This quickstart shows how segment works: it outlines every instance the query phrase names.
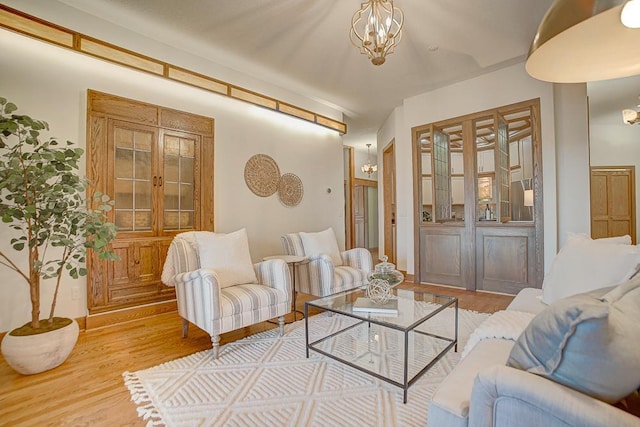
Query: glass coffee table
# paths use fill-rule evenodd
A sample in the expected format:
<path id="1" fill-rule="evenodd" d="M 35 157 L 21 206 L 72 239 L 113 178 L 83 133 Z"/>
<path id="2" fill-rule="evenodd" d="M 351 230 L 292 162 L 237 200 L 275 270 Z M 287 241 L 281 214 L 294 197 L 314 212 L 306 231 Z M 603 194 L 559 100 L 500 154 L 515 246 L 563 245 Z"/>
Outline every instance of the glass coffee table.
<path id="1" fill-rule="evenodd" d="M 424 292 L 401 289 L 394 289 L 393 293 L 398 302 L 398 314 L 388 314 L 369 312 L 353 312 L 353 305 L 357 298 L 364 296 L 364 290 L 358 289 L 310 301 L 305 303 L 305 338 L 307 359 L 312 350 L 404 389 L 403 403 L 407 403 L 407 392 L 409 387 L 434 365 L 452 348 L 457 352 L 458 334 L 458 298 Z M 309 332 L 309 308 L 314 308 L 341 316 L 338 320 L 339 330 L 321 331 L 316 330 Z"/>

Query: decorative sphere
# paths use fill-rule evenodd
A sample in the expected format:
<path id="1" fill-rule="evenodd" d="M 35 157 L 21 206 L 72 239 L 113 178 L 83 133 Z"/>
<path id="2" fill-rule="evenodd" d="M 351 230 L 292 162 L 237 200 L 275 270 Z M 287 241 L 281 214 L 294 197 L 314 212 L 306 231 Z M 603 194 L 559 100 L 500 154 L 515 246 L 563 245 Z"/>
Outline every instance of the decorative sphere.
<path id="1" fill-rule="evenodd" d="M 366 290 L 366 293 L 368 297 L 374 304 L 378 304 L 382 305 L 388 301 L 392 294 L 392 288 L 386 280 L 380 279 L 374 279 L 370 280 Z"/>

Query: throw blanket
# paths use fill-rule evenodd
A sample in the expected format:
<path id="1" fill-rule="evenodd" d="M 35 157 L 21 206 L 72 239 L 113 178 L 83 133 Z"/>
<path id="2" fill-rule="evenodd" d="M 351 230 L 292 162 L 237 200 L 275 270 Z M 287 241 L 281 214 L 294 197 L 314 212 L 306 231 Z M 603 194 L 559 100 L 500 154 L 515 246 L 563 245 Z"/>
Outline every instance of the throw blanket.
<path id="1" fill-rule="evenodd" d="M 485 339 L 499 338 L 500 339 L 516 340 L 531 321 L 535 315 L 531 313 L 512 310 L 503 310 L 495 313 L 490 316 L 473 331 L 460 357 L 464 358 L 472 349 L 476 344 Z"/>
<path id="2" fill-rule="evenodd" d="M 177 235 L 170 246 L 167 255 L 162 271 L 161 280 L 166 286 L 175 286 L 173 279 L 176 274 L 196 270 L 199 266 L 197 242 L 195 236 L 195 232 L 185 232 Z M 188 259 L 189 255 L 191 255 L 191 259 Z"/>

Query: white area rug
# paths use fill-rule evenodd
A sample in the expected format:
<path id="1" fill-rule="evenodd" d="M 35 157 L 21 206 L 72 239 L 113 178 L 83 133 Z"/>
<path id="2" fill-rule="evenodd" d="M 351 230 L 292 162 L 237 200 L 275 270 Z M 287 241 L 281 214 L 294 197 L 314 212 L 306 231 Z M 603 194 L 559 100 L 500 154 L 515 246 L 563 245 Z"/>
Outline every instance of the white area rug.
<path id="1" fill-rule="evenodd" d="M 457 353 L 452 350 L 408 389 L 408 403 L 403 404 L 403 392 L 400 388 L 312 351 L 308 360 L 305 356 L 305 341 L 304 320 L 285 326 L 285 337 L 280 338 L 276 328 L 221 347 L 219 359 L 214 361 L 209 350 L 136 372 L 124 372 L 123 377 L 135 403 L 139 405 L 137 414 L 148 421 L 147 426 L 163 425 L 170 426 L 426 426 L 428 404 L 435 389 L 460 359 L 460 354 L 470 334 L 489 315 L 459 310 L 459 341 Z M 327 336 L 327 331 L 337 331 L 353 319 L 323 314 L 310 317 L 309 324 L 311 337 Z M 453 317 L 444 314 L 440 319 L 450 327 Z"/>

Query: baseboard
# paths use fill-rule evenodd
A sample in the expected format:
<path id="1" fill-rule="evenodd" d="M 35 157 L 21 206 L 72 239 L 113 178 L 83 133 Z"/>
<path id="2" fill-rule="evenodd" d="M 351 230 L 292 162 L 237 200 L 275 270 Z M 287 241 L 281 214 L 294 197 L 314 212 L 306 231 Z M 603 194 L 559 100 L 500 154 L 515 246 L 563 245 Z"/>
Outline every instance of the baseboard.
<path id="1" fill-rule="evenodd" d="M 177 304 L 176 299 L 143 306 L 133 307 L 114 311 L 96 314 L 87 316 L 85 326 L 86 330 L 94 329 L 135 320 L 160 314 L 171 312 L 177 310 Z"/>
<path id="2" fill-rule="evenodd" d="M 410 275 L 406 273 L 406 271 L 399 270 L 401 271 L 401 272 L 404 276 L 404 281 L 406 282 L 415 283 L 414 280 L 414 275 Z"/>

